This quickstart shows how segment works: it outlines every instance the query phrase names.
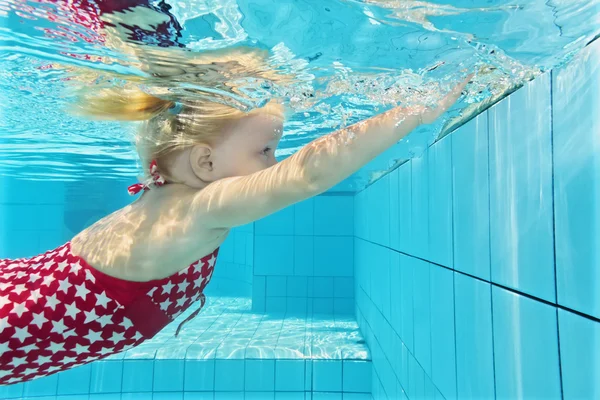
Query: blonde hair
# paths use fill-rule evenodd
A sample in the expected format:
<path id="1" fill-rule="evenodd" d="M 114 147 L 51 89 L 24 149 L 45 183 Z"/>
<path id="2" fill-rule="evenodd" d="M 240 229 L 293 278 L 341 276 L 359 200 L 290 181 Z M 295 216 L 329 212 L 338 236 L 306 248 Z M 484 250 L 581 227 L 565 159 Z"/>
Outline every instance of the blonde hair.
<path id="1" fill-rule="evenodd" d="M 278 118 L 283 118 L 283 107 L 277 101 L 271 101 L 262 107 L 246 112 L 229 105 L 207 100 L 183 100 L 179 102 L 163 99 L 147 93 L 135 87 L 103 89 L 85 96 L 78 106 L 76 112 L 92 119 L 120 121 L 142 121 L 134 140 L 144 172 L 142 180 L 150 179 L 149 165 L 152 160 L 156 160 L 161 174 L 168 180 L 173 181 L 163 160 L 175 151 L 180 150 L 202 143 L 212 145 L 217 144 L 228 125 L 255 113 L 267 113 Z"/>
<path id="2" fill-rule="evenodd" d="M 267 51 L 243 46 L 235 48 L 205 51 L 198 53 L 168 48 L 135 48 L 140 68 L 149 74 L 145 77 L 116 74 L 117 81 L 125 82 L 121 87 L 101 87 L 88 85 L 99 77 L 95 71 L 78 70 L 76 74 L 80 77 L 79 103 L 70 112 L 93 119 L 120 121 L 142 121 L 134 140 L 142 164 L 144 175 L 141 179 L 150 179 L 149 165 L 152 160 L 156 159 L 161 174 L 169 181 L 167 164 L 163 161 L 172 152 L 200 143 L 214 144 L 221 136 L 227 125 L 253 113 L 265 112 L 283 119 L 283 107 L 277 101 L 270 101 L 265 106 L 246 112 L 225 103 L 234 103 L 236 96 L 242 94 L 238 91 L 240 82 L 247 78 L 260 79 L 279 84 L 292 84 L 295 76 L 269 68 Z M 212 88 L 221 93 L 228 93 L 234 96 L 228 97 L 205 93 L 192 93 L 188 90 L 181 91 L 181 83 L 192 83 L 197 87 Z M 172 93 L 174 88 L 179 89 L 176 96 Z"/>

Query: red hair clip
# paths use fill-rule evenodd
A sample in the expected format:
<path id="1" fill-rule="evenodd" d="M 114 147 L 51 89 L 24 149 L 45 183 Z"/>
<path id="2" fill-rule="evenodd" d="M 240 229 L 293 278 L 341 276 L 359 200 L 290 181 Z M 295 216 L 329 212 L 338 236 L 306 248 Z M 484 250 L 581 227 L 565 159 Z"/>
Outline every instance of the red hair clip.
<path id="1" fill-rule="evenodd" d="M 139 183 L 132 185 L 128 187 L 128 193 L 131 195 L 137 195 L 141 190 L 145 191 L 150 190 L 151 186 L 156 186 L 158 187 L 164 185 L 166 182 L 164 178 L 159 174 L 156 160 L 152 160 L 150 164 L 150 170 L 151 178 L 145 183 Z"/>

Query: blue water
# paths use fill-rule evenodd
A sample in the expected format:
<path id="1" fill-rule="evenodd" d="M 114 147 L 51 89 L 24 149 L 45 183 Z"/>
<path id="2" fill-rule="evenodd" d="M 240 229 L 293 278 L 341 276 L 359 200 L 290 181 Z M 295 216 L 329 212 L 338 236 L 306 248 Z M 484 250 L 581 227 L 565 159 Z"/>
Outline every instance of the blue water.
<path id="1" fill-rule="evenodd" d="M 563 63 L 600 33 L 598 17 L 600 4 L 597 0 L 524 0 L 420 1 L 328 0 L 324 2 L 286 1 L 191 1 L 171 3 L 173 14 L 184 28 L 179 42 L 196 52 L 242 45 L 264 49 L 270 52 L 268 67 L 295 74 L 294 83 L 256 81 L 238 82 L 240 88 L 231 104 L 248 106 L 274 95 L 283 99 L 288 107 L 288 117 L 278 157 L 284 158 L 309 141 L 345 124 L 365 118 L 396 104 L 432 103 L 467 70 L 478 72 L 469 94 L 445 119 L 469 119 L 473 111 L 460 118 L 459 110 L 490 98 L 496 99 L 540 73 Z M 84 76 L 83 86 L 92 83 L 102 85 L 112 78 L 141 79 L 149 89 L 161 83 L 151 79 L 127 46 L 100 41 L 95 30 L 73 23 L 73 11 L 63 5 L 69 2 L 35 2 L 4 0 L 0 5 L 0 84 L 5 104 L 11 103 L 0 122 L 2 146 L 0 169 L 4 174 L 31 179 L 77 180 L 84 176 L 136 177 L 138 171 L 131 141 L 132 127 L 111 123 L 92 123 L 66 114 L 78 86 L 76 76 Z M 441 122 L 404 140 L 396 153 L 388 155 L 378 164 L 364 170 L 337 189 L 341 191 L 356 191 L 399 162 L 421 152 L 447 125 Z M 202 83 L 188 77 L 175 75 L 176 84 L 202 88 Z M 153 57 L 173 59 L 160 53 Z M 232 95 L 220 89 L 221 96 Z"/>
<path id="2" fill-rule="evenodd" d="M 432 128 L 414 133 L 328 193 L 300 203 L 247 226 L 234 229 L 223 246 L 208 293 L 207 307 L 174 338 L 173 331 L 185 314 L 150 341 L 117 356 L 24 384 L 0 387 L 0 398 L 89 399 L 259 399 L 350 400 L 383 399 L 600 399 L 600 312 L 597 292 L 599 271 L 600 122 L 596 115 L 600 102 L 600 49 L 597 37 L 600 16 L 599 1 L 437 1 L 432 3 L 401 1 L 254 2 L 195 1 L 173 3 L 173 12 L 184 26 L 182 42 L 195 51 L 243 44 L 270 49 L 275 67 L 297 72 L 303 84 L 262 86 L 261 90 L 231 97 L 233 103 L 249 106 L 274 93 L 284 97 L 291 111 L 279 155 L 282 159 L 312 139 L 353 120 L 365 118 L 398 102 L 434 101 L 466 68 L 477 67 L 476 83 L 460 105 Z M 131 201 L 125 189 L 135 178 L 137 167 L 127 125 L 87 122 L 64 112 L 73 97 L 70 85 L 76 67 L 97 84 L 119 72 L 146 77 L 130 55 L 94 42 L 92 32 L 68 23 L 68 13 L 52 4 L 0 0 L 0 94 L 5 105 L 0 120 L 0 257 L 29 257 L 63 243 L 90 224 Z M 106 58 L 96 62 L 72 56 L 84 54 Z M 49 9 L 59 17 L 53 22 L 44 16 Z"/>

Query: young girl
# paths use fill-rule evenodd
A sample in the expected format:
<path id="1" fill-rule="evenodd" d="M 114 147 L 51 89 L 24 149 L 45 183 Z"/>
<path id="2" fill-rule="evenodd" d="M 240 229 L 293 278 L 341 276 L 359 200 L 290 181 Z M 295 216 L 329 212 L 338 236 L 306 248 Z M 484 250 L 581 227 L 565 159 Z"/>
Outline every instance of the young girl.
<path id="1" fill-rule="evenodd" d="M 217 103 L 196 100 L 168 101 L 137 91 L 123 91 L 119 97 L 108 92 L 91 100 L 85 107 L 93 116 L 106 119 L 143 121 L 137 140 L 138 150 L 149 180 L 129 187 L 130 194 L 143 193 L 136 201 L 106 217 L 58 248 L 29 259 L 0 259 L 0 384 L 13 384 L 74 367 L 129 349 L 152 337 L 194 303 L 199 302 L 198 308 L 182 324 L 198 313 L 205 301 L 203 290 L 211 278 L 219 248 L 232 227 L 250 223 L 295 203 L 324 192 L 356 171 L 376 156 L 397 142 L 419 125 L 431 123 L 455 103 L 469 79 L 453 89 L 435 108 L 397 108 L 315 140 L 284 161 L 276 163 L 274 153 L 282 134 L 282 108 L 275 101 L 248 113 Z"/>

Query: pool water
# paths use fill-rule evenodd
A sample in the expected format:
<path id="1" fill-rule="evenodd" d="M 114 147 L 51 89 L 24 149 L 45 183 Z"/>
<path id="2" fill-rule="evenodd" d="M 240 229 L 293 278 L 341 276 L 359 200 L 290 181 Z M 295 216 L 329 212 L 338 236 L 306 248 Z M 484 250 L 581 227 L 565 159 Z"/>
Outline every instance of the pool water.
<path id="1" fill-rule="evenodd" d="M 125 399 L 256 399 L 353 400 L 380 399 L 600 399 L 600 311 L 598 298 L 600 143 L 600 45 L 598 41 L 599 1 L 369 1 L 189 1 L 172 3 L 171 11 L 184 27 L 179 42 L 195 52 L 242 44 L 271 51 L 270 66 L 300 76 L 294 85 L 248 81 L 241 93 L 217 92 L 237 106 L 251 108 L 273 94 L 283 98 L 290 112 L 278 158 L 284 158 L 318 136 L 394 105 L 434 101 L 469 67 L 478 71 L 474 84 L 460 104 L 432 127 L 415 132 L 332 190 L 233 231 L 223 245 L 209 286 L 207 307 L 175 337 L 173 332 L 190 310 L 149 341 L 122 354 L 41 379 L 0 388 L 1 399 L 108 400 Z M 93 29 L 73 23 L 72 2 L 0 1 L 0 86 L 4 104 L 0 121 L 0 258 L 30 257 L 66 242 L 87 226 L 131 201 L 125 190 L 138 172 L 128 125 L 85 121 L 64 112 L 72 100 L 75 70 L 99 85 L 126 74 L 157 84 L 129 54 L 102 42 Z M 191 83 L 178 77 L 176 91 Z"/>

